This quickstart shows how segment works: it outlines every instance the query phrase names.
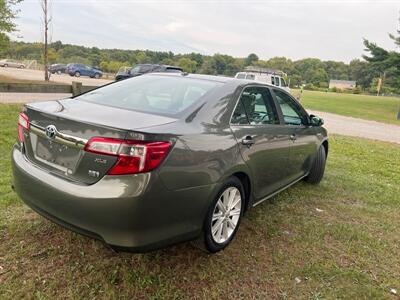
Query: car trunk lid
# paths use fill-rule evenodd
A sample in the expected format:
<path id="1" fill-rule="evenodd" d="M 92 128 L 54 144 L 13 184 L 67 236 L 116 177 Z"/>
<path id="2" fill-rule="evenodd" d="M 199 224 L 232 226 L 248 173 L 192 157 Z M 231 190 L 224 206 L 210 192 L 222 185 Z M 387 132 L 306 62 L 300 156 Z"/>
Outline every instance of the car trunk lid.
<path id="1" fill-rule="evenodd" d="M 118 157 L 85 151 L 84 147 L 92 137 L 104 137 L 122 140 L 133 136 L 139 140 L 154 139 L 152 135 L 140 130 L 142 128 L 160 125 L 176 121 L 176 119 L 155 115 L 126 110 L 69 99 L 64 100 L 34 103 L 25 105 L 25 114 L 29 117 L 30 127 L 29 132 L 25 132 L 25 152 L 28 159 L 55 175 L 63 177 L 68 180 L 74 181 L 84 184 L 91 184 L 96 182 L 104 176 L 117 161 Z"/>

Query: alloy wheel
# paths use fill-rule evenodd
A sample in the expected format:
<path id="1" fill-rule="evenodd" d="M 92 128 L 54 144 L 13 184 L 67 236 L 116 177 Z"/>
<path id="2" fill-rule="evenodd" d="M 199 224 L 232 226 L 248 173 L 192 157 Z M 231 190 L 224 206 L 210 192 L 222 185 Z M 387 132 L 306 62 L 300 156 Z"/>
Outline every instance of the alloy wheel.
<path id="1" fill-rule="evenodd" d="M 226 242 L 231 237 L 235 230 L 238 224 L 240 218 L 241 212 L 242 201 L 241 194 L 238 188 L 234 187 L 229 187 L 222 193 L 215 206 L 213 212 L 211 223 L 211 229 L 212 237 L 215 242 L 220 244 Z"/>

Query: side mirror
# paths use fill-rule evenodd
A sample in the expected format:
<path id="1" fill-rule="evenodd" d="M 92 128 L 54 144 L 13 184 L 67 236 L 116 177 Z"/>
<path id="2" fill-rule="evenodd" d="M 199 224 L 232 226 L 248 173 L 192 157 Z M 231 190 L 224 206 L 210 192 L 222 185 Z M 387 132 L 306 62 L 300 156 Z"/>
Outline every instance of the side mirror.
<path id="1" fill-rule="evenodd" d="M 323 119 L 319 117 L 314 115 L 310 115 L 310 125 L 313 126 L 322 126 L 324 124 L 324 120 Z"/>

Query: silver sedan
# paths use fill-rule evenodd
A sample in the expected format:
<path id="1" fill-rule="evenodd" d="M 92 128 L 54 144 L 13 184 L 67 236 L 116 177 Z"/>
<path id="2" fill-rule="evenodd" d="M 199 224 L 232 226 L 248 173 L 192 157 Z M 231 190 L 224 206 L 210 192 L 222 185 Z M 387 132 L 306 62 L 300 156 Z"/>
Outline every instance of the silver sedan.
<path id="1" fill-rule="evenodd" d="M 8 67 L 21 68 L 25 68 L 25 64 L 21 63 L 11 59 L 2 59 L 4 60 L 0 60 L 0 66 L 3 67 Z"/>

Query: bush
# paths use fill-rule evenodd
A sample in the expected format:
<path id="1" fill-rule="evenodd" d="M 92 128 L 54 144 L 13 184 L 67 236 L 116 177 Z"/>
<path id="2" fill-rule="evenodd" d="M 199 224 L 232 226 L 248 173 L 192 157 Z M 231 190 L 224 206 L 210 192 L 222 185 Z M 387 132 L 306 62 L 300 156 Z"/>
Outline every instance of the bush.
<path id="1" fill-rule="evenodd" d="M 308 84 L 307 83 L 304 87 L 305 90 L 309 90 L 314 91 L 318 89 L 311 83 Z"/>
<path id="2" fill-rule="evenodd" d="M 344 92 L 343 91 L 342 89 L 335 87 L 334 87 L 330 89 L 331 92 L 340 93 Z"/>
<path id="3" fill-rule="evenodd" d="M 328 86 L 329 86 L 327 82 L 320 82 L 319 85 L 320 88 L 328 88 Z"/>
<path id="4" fill-rule="evenodd" d="M 362 89 L 358 86 L 354 88 L 352 92 L 354 93 L 352 94 L 360 94 L 362 90 L 360 90 Z"/>

